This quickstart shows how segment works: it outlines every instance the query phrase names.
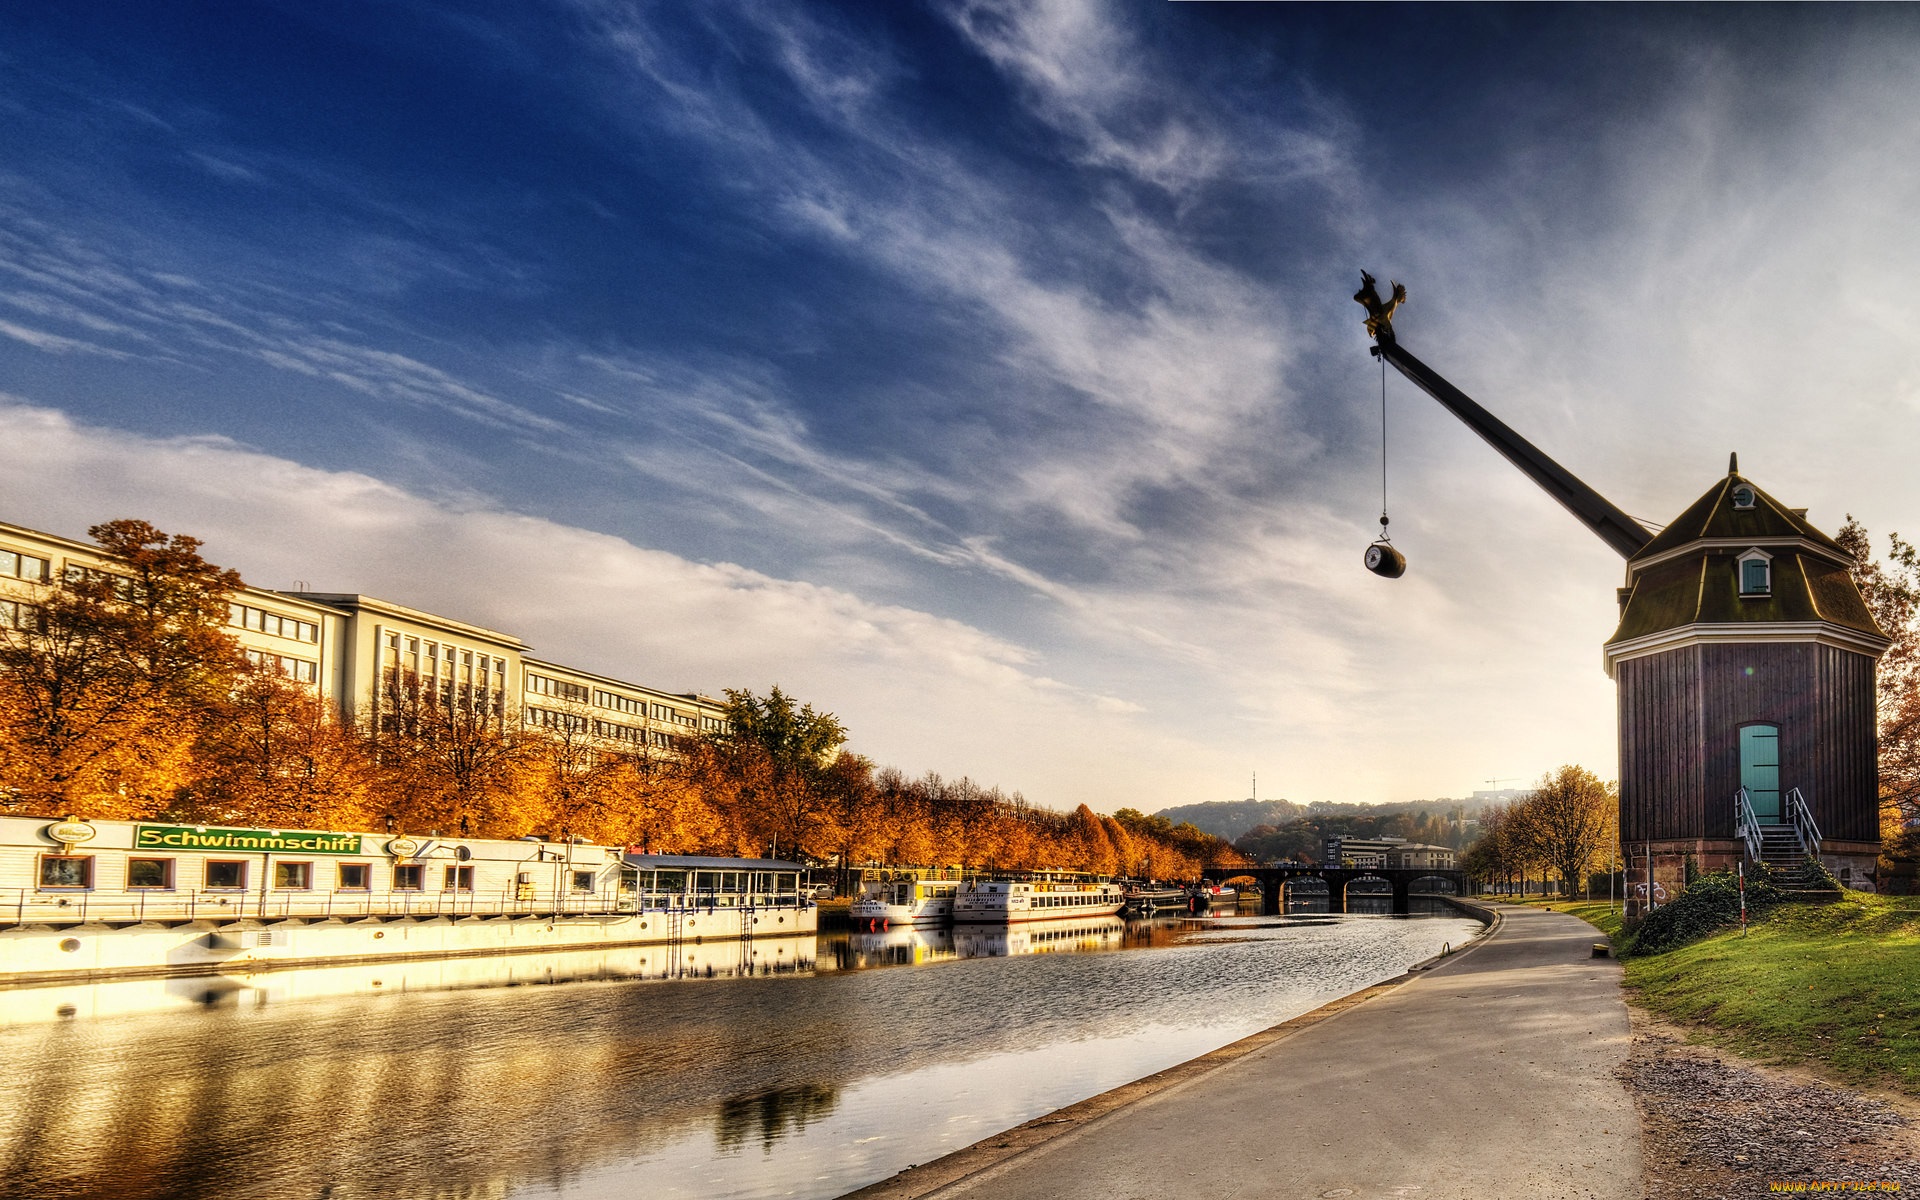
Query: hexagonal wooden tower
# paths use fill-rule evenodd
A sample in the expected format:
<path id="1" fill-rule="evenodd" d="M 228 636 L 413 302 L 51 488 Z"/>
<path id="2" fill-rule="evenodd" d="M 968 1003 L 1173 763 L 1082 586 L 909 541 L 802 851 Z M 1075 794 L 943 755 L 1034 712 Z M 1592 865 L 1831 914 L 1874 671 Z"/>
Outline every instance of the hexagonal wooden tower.
<path id="1" fill-rule="evenodd" d="M 1737 461 L 1727 475 L 1627 561 L 1619 627 L 1604 645 L 1606 670 L 1618 683 L 1622 842 L 1632 851 L 1650 856 L 1653 880 L 1667 886 L 1683 878 L 1687 854 L 1704 870 L 1729 866 L 1747 854 L 1735 797 L 1745 786 L 1754 822 L 1763 827 L 1791 825 L 1795 788 L 1820 836 L 1818 855 L 1846 883 L 1870 881 L 1879 851 L 1875 670 L 1890 641 L 1871 616 L 1851 575 L 1852 555 L 1806 520 L 1804 509 L 1789 509 L 1737 473 Z"/>

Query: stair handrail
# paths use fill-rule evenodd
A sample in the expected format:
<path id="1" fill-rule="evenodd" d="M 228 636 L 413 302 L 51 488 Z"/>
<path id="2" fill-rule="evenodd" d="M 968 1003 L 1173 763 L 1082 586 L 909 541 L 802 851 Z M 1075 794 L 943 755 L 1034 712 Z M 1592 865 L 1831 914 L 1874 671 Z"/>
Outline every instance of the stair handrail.
<path id="1" fill-rule="evenodd" d="M 1786 800 L 1788 813 L 1802 852 L 1808 856 L 1817 858 L 1821 850 L 1822 836 L 1808 804 L 1799 787 L 1789 790 Z"/>
<path id="2" fill-rule="evenodd" d="M 1760 862 L 1762 841 L 1757 817 L 1751 805 L 1748 790 L 1743 784 L 1737 791 L 1735 797 L 1736 834 L 1743 840 L 1749 860 Z"/>

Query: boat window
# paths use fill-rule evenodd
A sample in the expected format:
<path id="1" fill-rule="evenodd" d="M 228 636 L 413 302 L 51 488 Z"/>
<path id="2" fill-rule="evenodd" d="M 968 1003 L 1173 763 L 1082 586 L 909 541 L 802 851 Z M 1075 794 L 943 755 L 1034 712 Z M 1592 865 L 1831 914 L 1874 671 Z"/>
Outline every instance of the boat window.
<path id="1" fill-rule="evenodd" d="M 719 890 L 721 873 L 713 871 L 700 871 L 695 873 L 695 888 L 701 892 Z"/>
<path id="2" fill-rule="evenodd" d="M 658 892 L 677 893 L 685 891 L 687 880 L 687 872 L 680 870 L 661 870 L 653 873 L 654 880 L 651 889 Z"/>
<path id="3" fill-rule="evenodd" d="M 786 892 L 797 890 L 797 873 L 780 873 L 775 876 L 777 891 Z"/>

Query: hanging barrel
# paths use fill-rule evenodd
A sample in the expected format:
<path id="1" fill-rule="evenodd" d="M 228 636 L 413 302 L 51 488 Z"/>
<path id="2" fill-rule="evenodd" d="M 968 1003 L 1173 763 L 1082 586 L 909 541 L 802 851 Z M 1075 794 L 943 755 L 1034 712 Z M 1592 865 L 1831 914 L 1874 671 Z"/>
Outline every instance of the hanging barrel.
<path id="1" fill-rule="evenodd" d="M 1367 547 L 1364 560 L 1366 568 L 1371 572 L 1386 578 L 1398 578 L 1405 574 L 1406 561 L 1404 556 L 1388 543 L 1377 542 Z"/>

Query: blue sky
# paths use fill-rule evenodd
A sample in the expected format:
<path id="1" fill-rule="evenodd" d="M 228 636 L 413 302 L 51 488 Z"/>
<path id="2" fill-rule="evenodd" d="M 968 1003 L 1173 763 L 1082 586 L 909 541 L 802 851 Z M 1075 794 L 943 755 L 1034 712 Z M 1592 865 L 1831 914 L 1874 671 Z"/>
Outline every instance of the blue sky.
<path id="1" fill-rule="evenodd" d="M 876 761 L 995 782 L 1049 805 L 1149 806 L 1262 795 L 1376 801 L 1454 795 L 1572 761 L 1614 772 L 1613 689 L 1599 667 L 1620 561 L 1436 406 L 1391 379 L 1390 509 L 1411 572 L 1390 585 L 1359 568 L 1379 510 L 1379 379 L 1351 300 L 1361 266 L 1410 286 L 1401 340 L 1630 513 L 1664 522 L 1715 481 L 1736 449 L 1747 474 L 1831 532 L 1852 511 L 1879 535 L 1918 527 L 1910 466 L 1919 380 L 1913 224 L 1920 207 L 1920 16 L 1908 8 L 1347 7 L 1053 3 L 14 5 L 0 28 L 0 518 L 71 535 L 120 514 L 195 534 L 255 584 L 363 591 L 515 631 L 548 656 L 679 691 L 781 685 L 840 714 Z"/>

